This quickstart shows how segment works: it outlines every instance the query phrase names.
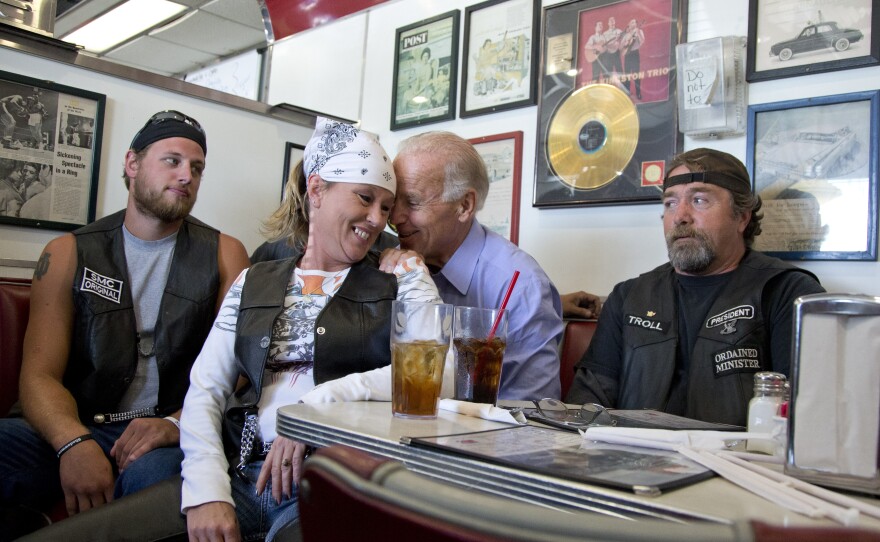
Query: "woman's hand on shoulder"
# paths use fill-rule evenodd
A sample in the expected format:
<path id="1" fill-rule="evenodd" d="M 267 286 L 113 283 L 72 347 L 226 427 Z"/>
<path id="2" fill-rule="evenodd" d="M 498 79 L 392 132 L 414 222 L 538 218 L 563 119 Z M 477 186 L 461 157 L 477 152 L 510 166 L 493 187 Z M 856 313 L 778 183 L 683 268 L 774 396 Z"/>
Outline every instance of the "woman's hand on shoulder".
<path id="1" fill-rule="evenodd" d="M 417 258 L 424 264 L 421 256 L 418 252 L 411 250 L 406 250 L 395 248 L 389 248 L 382 251 L 380 258 L 380 262 L 379 269 L 384 272 L 389 273 L 394 273 L 398 265 L 403 265 L 411 258 Z"/>

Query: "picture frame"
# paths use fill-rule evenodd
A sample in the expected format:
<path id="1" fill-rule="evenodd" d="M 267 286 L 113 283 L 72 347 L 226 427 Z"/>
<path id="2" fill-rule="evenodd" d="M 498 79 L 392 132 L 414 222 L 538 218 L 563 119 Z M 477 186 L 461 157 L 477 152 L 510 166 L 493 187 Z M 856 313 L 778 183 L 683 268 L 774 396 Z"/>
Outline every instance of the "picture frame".
<path id="1" fill-rule="evenodd" d="M 101 147 L 106 101 L 106 95 L 4 71 L 0 71 L 0 130 L 0 224 L 66 231 L 70 231 L 94 221 L 100 168 Z"/>
<path id="2" fill-rule="evenodd" d="M 283 200 L 288 180 L 293 169 L 299 161 L 303 158 L 305 146 L 290 142 L 285 142 L 285 148 L 281 192 L 281 200 Z"/>
<path id="3" fill-rule="evenodd" d="M 687 0 L 573 0 L 544 8 L 541 49 L 540 81 L 533 206 L 542 208 L 599 205 L 659 203 L 667 162 L 683 147 L 683 137 L 678 128 L 678 119 L 675 48 L 686 34 Z"/>
<path id="4" fill-rule="evenodd" d="M 535 105 L 537 101 L 537 80 L 535 76 L 538 58 L 538 31 L 540 20 L 540 0 L 490 0 L 465 8 L 464 49 L 462 63 L 460 117 L 464 118 Z"/>
<path id="5" fill-rule="evenodd" d="M 454 119 L 455 115 L 458 66 L 459 21 L 460 13 L 458 9 L 396 29 L 391 116 L 391 131 Z"/>
<path id="6" fill-rule="evenodd" d="M 747 164 L 753 183 L 753 190 L 763 199 L 761 233 L 755 240 L 754 248 L 783 259 L 798 260 L 877 260 L 878 196 L 878 162 L 880 154 L 878 119 L 880 115 L 880 89 L 839 95 L 810 98 L 749 106 Z"/>
<path id="7" fill-rule="evenodd" d="M 821 3 L 805 3 L 798 0 L 750 0 L 749 5 L 746 80 L 752 82 L 880 64 L 880 15 L 873 0 L 825 0 Z"/>
<path id="8" fill-rule="evenodd" d="M 509 240 L 514 244 L 518 244 L 518 239 L 520 216 L 520 198 L 521 188 L 523 132 L 517 131 L 469 139 L 485 163 L 489 180 L 489 191 L 484 206 L 477 214 L 477 218 L 481 224 Z"/>

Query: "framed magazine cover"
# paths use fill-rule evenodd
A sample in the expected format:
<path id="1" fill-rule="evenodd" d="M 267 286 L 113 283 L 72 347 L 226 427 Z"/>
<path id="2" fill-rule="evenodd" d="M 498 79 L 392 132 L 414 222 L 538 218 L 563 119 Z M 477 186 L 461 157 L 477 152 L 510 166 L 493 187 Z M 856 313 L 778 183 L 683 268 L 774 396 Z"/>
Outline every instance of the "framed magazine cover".
<path id="1" fill-rule="evenodd" d="M 537 102 L 537 80 L 534 74 L 537 68 L 538 48 L 537 32 L 540 20 L 540 2 L 536 0 L 491 0 L 465 8 L 465 17 L 460 116 L 464 118 L 533 105 Z"/>
<path id="2" fill-rule="evenodd" d="M 845 94 L 749 106 L 747 161 L 755 191 L 763 200 L 762 232 L 755 240 L 754 248 L 784 259 L 797 260 L 877 260 L 878 196 L 877 178 L 880 153 L 878 122 L 880 115 L 880 90 Z"/>
<path id="3" fill-rule="evenodd" d="M 459 30 L 459 11 L 455 10 L 400 28 L 396 30 L 394 69 L 392 92 L 391 131 L 447 120 L 455 119 Z"/>
<path id="4" fill-rule="evenodd" d="M 798 0 L 750 0 L 746 80 L 759 81 L 880 64 L 880 16 L 877 12 L 877 3 L 872 0 L 826 0 L 806 3 Z"/>
<path id="5" fill-rule="evenodd" d="M 575 0 L 544 8 L 535 173 L 534 207 L 655 203 L 660 201 L 666 164 L 682 147 L 683 137 L 678 129 L 675 48 L 685 34 L 687 5 L 685 0 Z"/>
<path id="6" fill-rule="evenodd" d="M 517 131 L 469 139 L 483 159 L 486 166 L 489 182 L 489 190 L 484 206 L 476 215 L 480 223 L 516 244 L 518 243 L 521 174 L 522 166 L 522 150 L 523 132 Z"/>
<path id="7" fill-rule="evenodd" d="M 55 230 L 72 230 L 92 222 L 95 217 L 103 124 L 106 99 L 105 95 L 7 72 L 0 70 L 0 125 L 3 129 L 0 144 L 0 223 Z"/>

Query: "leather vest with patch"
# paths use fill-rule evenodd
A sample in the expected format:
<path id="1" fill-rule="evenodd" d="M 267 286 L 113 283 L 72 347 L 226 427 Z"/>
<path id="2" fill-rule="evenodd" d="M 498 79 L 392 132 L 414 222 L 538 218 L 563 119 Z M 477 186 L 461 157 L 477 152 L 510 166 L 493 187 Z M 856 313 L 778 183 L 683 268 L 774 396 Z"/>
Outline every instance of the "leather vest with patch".
<path id="1" fill-rule="evenodd" d="M 755 372 L 772 370 L 769 337 L 764 325 L 761 301 L 764 287 L 774 276 L 791 271 L 806 272 L 779 260 L 750 250 L 715 301 L 702 324 L 690 356 L 687 390 L 686 417 L 745 426 L 749 401 L 753 395 L 753 376 Z M 624 318 L 623 337 L 624 361 L 620 381 L 620 395 L 617 407 L 623 409 L 664 409 L 671 389 L 676 368 L 677 349 L 679 345 L 679 320 L 676 296 L 676 281 L 674 269 L 667 263 L 641 276 L 634 284 L 623 303 Z"/>
<path id="2" fill-rule="evenodd" d="M 70 355 L 63 382 L 76 399 L 81 419 L 88 424 L 95 413 L 116 413 L 118 404 L 135 374 L 138 362 L 136 318 L 129 283 L 122 227 L 125 211 L 120 211 L 75 231 L 78 261 L 73 287 L 75 313 Z M 189 372 L 213 324 L 220 282 L 218 263 L 219 232 L 194 218 L 186 217 L 177 236 L 174 252 L 157 319 L 154 339 L 159 378 L 158 408 L 160 414 L 167 415 L 180 409 L 189 384 Z"/>

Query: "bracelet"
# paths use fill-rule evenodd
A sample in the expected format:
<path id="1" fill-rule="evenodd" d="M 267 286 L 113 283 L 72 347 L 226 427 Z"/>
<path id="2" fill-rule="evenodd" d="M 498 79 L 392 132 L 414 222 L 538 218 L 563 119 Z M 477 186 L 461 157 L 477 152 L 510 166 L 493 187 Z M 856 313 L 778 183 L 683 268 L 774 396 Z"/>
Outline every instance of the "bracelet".
<path id="1" fill-rule="evenodd" d="M 172 416 L 166 416 L 164 419 L 169 421 L 174 424 L 177 428 L 179 431 L 180 429 L 180 421 Z"/>
<path id="2" fill-rule="evenodd" d="M 61 447 L 56 453 L 57 458 L 60 459 L 64 453 L 76 445 L 82 442 L 89 440 L 93 440 L 95 438 L 89 433 L 76 437 L 76 438 L 70 441 Z"/>

